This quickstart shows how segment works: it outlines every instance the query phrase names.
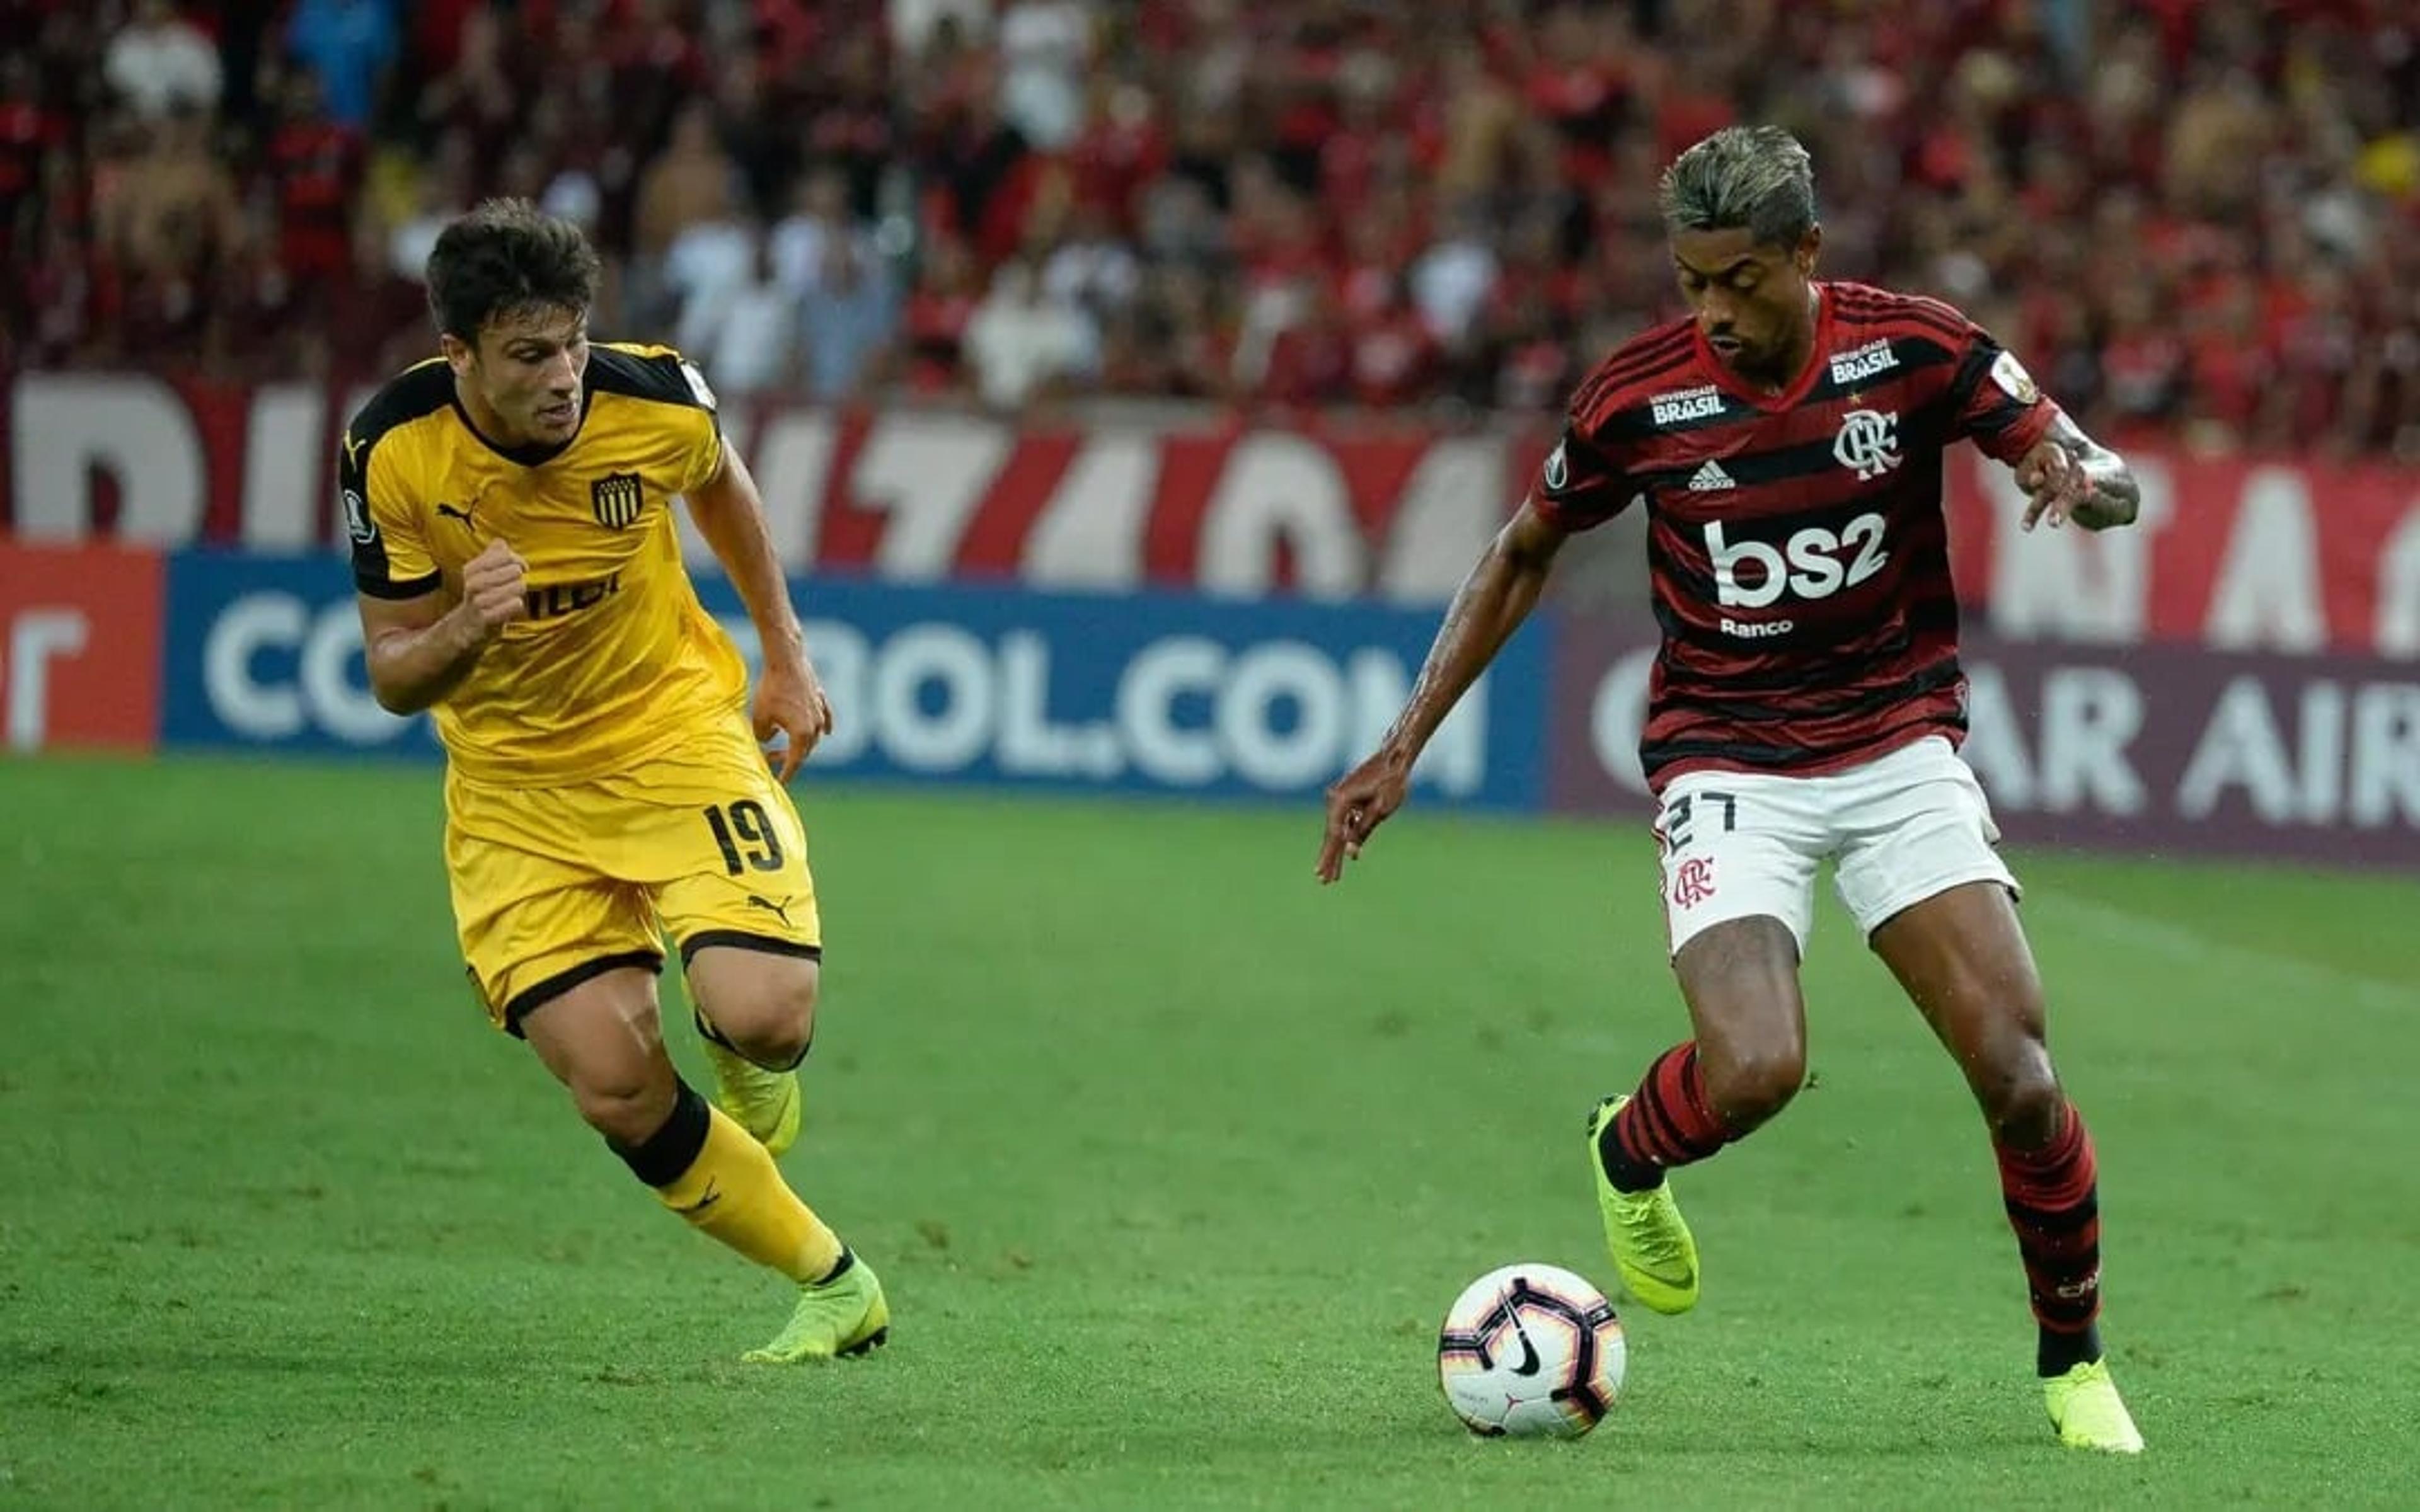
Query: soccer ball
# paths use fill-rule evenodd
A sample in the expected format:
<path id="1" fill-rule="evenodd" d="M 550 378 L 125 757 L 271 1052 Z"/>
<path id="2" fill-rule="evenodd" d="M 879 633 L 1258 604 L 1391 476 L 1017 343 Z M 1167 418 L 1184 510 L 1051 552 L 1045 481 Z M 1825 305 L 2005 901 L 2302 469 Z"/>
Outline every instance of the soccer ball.
<path id="1" fill-rule="evenodd" d="M 1594 1427 L 1612 1407 L 1624 1379 L 1627 1354 L 1623 1331 L 1612 1304 L 1582 1276 L 1552 1265 L 1524 1262 L 1493 1271 L 1471 1283 L 1455 1301 L 1442 1323 L 1437 1349 L 1439 1378 L 1447 1402 L 1472 1433 L 1488 1437 L 1579 1437 Z"/>

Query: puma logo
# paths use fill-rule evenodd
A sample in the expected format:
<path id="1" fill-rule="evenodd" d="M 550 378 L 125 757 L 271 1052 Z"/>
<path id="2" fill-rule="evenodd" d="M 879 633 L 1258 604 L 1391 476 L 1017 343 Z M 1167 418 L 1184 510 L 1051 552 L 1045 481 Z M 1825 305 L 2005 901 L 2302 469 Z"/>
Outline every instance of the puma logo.
<path id="1" fill-rule="evenodd" d="M 343 438 L 343 445 L 349 466 L 359 468 L 359 453 L 366 441 L 348 431 Z"/>
<path id="2" fill-rule="evenodd" d="M 720 1201 L 721 1196 L 716 1180 L 709 1178 L 706 1189 L 695 1203 L 682 1210 L 685 1215 L 693 1217 L 704 1212 Z"/>
<path id="3" fill-rule="evenodd" d="M 770 912 L 779 918 L 785 928 L 794 927 L 787 912 L 787 901 L 778 903 L 751 892 L 746 899 L 748 904 Z"/>
<path id="4" fill-rule="evenodd" d="M 459 508 L 442 502 L 434 506 L 438 515 L 457 520 L 467 530 L 476 531 L 473 516 L 475 505 Z"/>

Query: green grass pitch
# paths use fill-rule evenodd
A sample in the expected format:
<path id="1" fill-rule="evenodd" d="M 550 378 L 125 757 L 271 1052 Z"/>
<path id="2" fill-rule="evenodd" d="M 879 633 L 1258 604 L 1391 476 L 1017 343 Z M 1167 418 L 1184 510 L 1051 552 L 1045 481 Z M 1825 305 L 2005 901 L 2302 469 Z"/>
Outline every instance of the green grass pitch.
<path id="1" fill-rule="evenodd" d="M 783 1290 L 662 1213 L 580 1125 L 525 1051 L 484 1027 L 459 978 L 438 860 L 436 774 L 424 768 L 42 759 L 0 769 L 0 1507 L 1570 1507 L 2419 1505 L 2420 883 L 2024 854 L 2028 921 L 2052 990 L 2054 1046 L 2102 1146 L 2109 1339 L 2151 1453 L 2116 1463 L 2056 1449 L 2030 1378 L 2031 1327 L 1983 1136 L 1954 1072 L 1827 896 L 1808 969 L 1814 1088 L 1774 1127 L 1680 1182 L 1708 1263 L 1705 1304 L 1680 1320 L 1631 1309 L 1630 1390 L 1604 1427 L 1577 1444 L 1478 1443 L 1454 1425 L 1435 1391 L 1432 1329 L 1466 1280 L 1512 1258 L 1553 1260 L 1608 1283 L 1583 1161 L 1583 1115 L 1683 1033 L 1640 828 L 1464 821 L 1412 810 L 1337 890 L 1312 886 L 1316 812 L 1010 799 L 801 784 L 830 947 L 806 1136 L 785 1169 L 887 1278 L 898 1315 L 892 1348 L 867 1362 L 782 1371 L 737 1364 L 787 1313 Z"/>

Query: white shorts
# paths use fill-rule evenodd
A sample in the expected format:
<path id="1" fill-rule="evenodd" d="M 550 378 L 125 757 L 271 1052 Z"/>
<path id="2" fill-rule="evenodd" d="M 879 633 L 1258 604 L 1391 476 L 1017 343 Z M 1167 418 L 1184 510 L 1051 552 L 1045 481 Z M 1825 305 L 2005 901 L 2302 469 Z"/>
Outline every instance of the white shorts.
<path id="1" fill-rule="evenodd" d="M 1866 937 L 1902 910 L 1960 885 L 1993 881 L 2017 893 L 2015 879 L 1994 848 L 1999 836 L 1978 780 L 1945 737 L 1930 736 L 1863 764 L 1815 777 L 1707 771 L 1679 777 L 1664 791 L 1656 821 L 1670 951 L 1713 925 L 1752 916 L 1773 916 L 1790 928 L 1803 957 L 1812 926 L 1813 887 L 1820 863 L 1834 859 L 1838 892 Z"/>

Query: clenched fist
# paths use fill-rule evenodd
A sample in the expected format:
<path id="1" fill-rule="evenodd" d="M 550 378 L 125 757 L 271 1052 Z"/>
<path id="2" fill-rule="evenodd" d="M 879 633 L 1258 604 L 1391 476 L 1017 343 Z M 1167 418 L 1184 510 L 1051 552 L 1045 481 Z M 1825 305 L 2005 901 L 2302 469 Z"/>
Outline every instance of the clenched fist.
<path id="1" fill-rule="evenodd" d="M 527 564 L 504 540 L 492 540 L 463 568 L 461 603 L 458 609 L 484 639 L 492 639 L 505 625 L 527 616 L 524 585 Z"/>

